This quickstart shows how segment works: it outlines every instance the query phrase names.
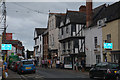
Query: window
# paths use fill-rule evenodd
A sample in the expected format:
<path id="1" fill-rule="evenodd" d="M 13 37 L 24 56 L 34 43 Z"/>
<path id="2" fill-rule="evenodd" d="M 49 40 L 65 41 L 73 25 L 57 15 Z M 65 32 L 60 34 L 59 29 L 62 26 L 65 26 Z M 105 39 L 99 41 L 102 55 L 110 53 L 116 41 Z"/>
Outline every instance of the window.
<path id="1" fill-rule="evenodd" d="M 70 45 L 71 45 L 69 40 L 68 43 L 68 49 L 70 49 Z"/>
<path id="2" fill-rule="evenodd" d="M 35 45 L 37 45 L 37 40 L 35 40 Z"/>
<path id="3" fill-rule="evenodd" d="M 107 43 L 111 43 L 111 34 L 108 34 L 107 37 Z"/>
<path id="4" fill-rule="evenodd" d="M 94 40 L 95 48 L 97 48 L 97 37 L 94 37 Z"/>
<path id="5" fill-rule="evenodd" d="M 100 55 L 96 55 L 96 64 L 100 63 L 101 61 Z"/>
<path id="6" fill-rule="evenodd" d="M 40 46 L 40 54 L 41 52 L 41 44 Z"/>
<path id="7" fill-rule="evenodd" d="M 68 27 L 66 27 L 66 33 L 70 32 L 68 31 Z"/>
<path id="8" fill-rule="evenodd" d="M 41 40 L 41 35 L 40 37 L 40 42 Z"/>
<path id="9" fill-rule="evenodd" d="M 65 53 L 65 51 L 66 47 L 64 42 L 63 45 L 63 49 Z"/>
<path id="10" fill-rule="evenodd" d="M 73 32 L 76 32 L 76 26 L 77 25 L 73 24 L 72 25 Z"/>
<path id="11" fill-rule="evenodd" d="M 63 35 L 63 27 L 61 30 L 61 34 Z"/>

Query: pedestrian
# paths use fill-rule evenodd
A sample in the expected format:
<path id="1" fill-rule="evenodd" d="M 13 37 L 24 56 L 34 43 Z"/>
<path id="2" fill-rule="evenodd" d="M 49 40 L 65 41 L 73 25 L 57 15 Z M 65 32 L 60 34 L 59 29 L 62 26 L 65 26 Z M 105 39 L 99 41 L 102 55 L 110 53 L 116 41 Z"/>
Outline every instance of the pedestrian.
<path id="1" fill-rule="evenodd" d="M 37 61 L 36 58 L 34 62 L 35 64 L 36 65 L 37 65 Z"/>
<path id="2" fill-rule="evenodd" d="M 60 61 L 58 59 L 56 62 L 56 68 L 59 68 L 60 66 Z"/>
<path id="3" fill-rule="evenodd" d="M 85 70 L 85 62 L 84 57 L 81 61 L 82 68 L 82 72 L 86 71 Z"/>
<path id="4" fill-rule="evenodd" d="M 52 68 L 52 59 L 50 63 L 50 68 Z"/>
<path id="5" fill-rule="evenodd" d="M 46 59 L 45 61 L 45 68 L 49 67 L 48 66 L 47 64 L 48 64 Z"/>
<path id="6" fill-rule="evenodd" d="M 76 60 L 76 71 L 78 71 L 78 67 L 79 63 L 78 65 L 78 60 Z"/>

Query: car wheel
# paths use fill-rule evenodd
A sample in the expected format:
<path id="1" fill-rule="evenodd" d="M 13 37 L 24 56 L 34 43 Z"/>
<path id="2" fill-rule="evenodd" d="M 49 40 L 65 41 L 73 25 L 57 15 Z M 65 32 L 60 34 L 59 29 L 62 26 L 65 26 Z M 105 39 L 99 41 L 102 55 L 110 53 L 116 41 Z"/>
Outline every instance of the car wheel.
<path id="1" fill-rule="evenodd" d="M 91 74 L 89 74 L 89 77 L 92 79 L 95 77 Z"/>
<path id="2" fill-rule="evenodd" d="M 103 80 L 107 80 L 107 78 L 105 74 L 103 77 Z"/>

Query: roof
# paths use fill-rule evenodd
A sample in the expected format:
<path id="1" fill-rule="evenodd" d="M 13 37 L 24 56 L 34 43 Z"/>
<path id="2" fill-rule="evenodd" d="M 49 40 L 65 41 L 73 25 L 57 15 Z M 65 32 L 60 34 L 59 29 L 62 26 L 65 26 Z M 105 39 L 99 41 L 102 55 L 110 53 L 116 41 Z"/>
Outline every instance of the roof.
<path id="1" fill-rule="evenodd" d="M 92 16 L 92 22 L 91 26 L 97 25 L 97 21 L 103 18 L 105 18 L 105 14 L 104 13 L 106 8 L 106 4 L 104 4 L 100 6 L 95 8 L 94 10 L 93 8 L 93 16 L 92 14 L 93 18 Z"/>
<path id="2" fill-rule="evenodd" d="M 14 45 L 18 44 L 16 45 L 20 44 L 22 47 L 22 42 L 18 40 L 6 40 L 5 43 L 9 43 Z"/>
<path id="3" fill-rule="evenodd" d="M 118 2 L 117 2 L 113 4 L 108 6 L 105 11 L 106 16 L 107 20 L 107 22 L 114 20 L 119 18 L 120 20 L 120 1 Z"/>
<path id="4" fill-rule="evenodd" d="M 56 23 L 55 21 L 56 24 L 57 29 L 60 25 L 61 19 L 61 18 L 65 16 L 67 14 L 65 13 L 49 13 L 49 18 L 54 15 L 56 20 L 55 19 Z"/>
<path id="5" fill-rule="evenodd" d="M 107 22 L 114 21 L 112 20 L 120 19 L 120 1 L 118 2 L 117 2 L 113 4 L 106 6 L 106 4 L 104 4 L 94 9 L 93 10 L 93 15 L 91 27 L 97 25 L 97 21 L 104 18 L 107 18 Z"/>
<path id="6" fill-rule="evenodd" d="M 49 34 L 48 33 L 48 29 L 45 31 L 44 31 L 43 35 Z"/>
<path id="7" fill-rule="evenodd" d="M 71 23 L 78 23 L 85 24 L 86 22 L 86 14 L 83 12 L 76 11 L 72 11 L 68 10 L 66 15 L 66 19 L 68 17 L 69 18 Z"/>
<path id="8" fill-rule="evenodd" d="M 45 30 L 46 32 L 47 28 L 35 28 L 35 29 L 37 36 L 38 36 L 44 33 Z"/>

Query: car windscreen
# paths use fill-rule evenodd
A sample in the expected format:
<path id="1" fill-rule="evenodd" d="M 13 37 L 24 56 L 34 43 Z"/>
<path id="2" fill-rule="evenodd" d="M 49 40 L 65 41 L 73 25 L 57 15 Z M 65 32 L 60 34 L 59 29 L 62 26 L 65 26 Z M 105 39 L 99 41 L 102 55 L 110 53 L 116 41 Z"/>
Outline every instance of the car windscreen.
<path id="1" fill-rule="evenodd" d="M 107 68 L 108 67 L 108 63 L 99 63 L 95 66 L 98 67 L 103 68 Z"/>
<path id="2" fill-rule="evenodd" d="M 112 69 L 115 69 L 119 67 L 119 64 L 113 63 L 112 63 L 108 66 Z"/>
<path id="3" fill-rule="evenodd" d="M 33 62 L 31 61 L 23 61 L 23 64 L 33 64 Z"/>

